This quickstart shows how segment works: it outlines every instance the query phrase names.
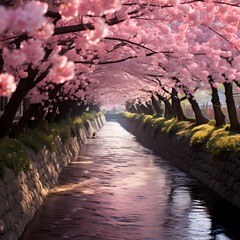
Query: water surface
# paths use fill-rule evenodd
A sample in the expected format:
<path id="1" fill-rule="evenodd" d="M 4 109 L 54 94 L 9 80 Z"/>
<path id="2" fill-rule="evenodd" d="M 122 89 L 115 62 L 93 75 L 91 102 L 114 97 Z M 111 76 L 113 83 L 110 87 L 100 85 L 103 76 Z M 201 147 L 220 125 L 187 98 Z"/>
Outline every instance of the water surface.
<path id="1" fill-rule="evenodd" d="M 95 139 L 90 139 L 81 152 L 63 171 L 56 186 L 47 197 L 43 205 L 27 228 L 22 240 L 86 240 L 92 239 L 103 240 L 125 239 L 138 240 L 205 240 L 214 239 L 218 240 L 233 239 L 240 239 L 239 225 L 232 217 L 231 209 L 220 200 L 212 197 L 211 193 L 207 192 L 198 182 L 173 166 L 169 162 L 154 154 L 149 150 L 140 145 L 131 134 L 126 131 L 116 122 L 108 122 L 97 134 Z M 236 208 L 232 212 L 237 213 Z"/>

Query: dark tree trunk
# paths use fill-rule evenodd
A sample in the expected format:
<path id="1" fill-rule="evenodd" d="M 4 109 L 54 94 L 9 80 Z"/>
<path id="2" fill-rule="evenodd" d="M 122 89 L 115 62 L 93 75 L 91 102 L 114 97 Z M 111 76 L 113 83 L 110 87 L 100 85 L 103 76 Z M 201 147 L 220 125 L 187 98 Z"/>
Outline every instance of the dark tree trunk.
<path id="1" fill-rule="evenodd" d="M 232 84 L 230 83 L 226 83 L 226 82 L 223 84 L 225 88 L 225 93 L 227 108 L 228 113 L 230 122 L 231 128 L 238 131 L 240 130 L 240 125 L 238 119 L 237 113 L 233 96 L 232 91 Z"/>
<path id="2" fill-rule="evenodd" d="M 71 109 L 71 117 L 73 117 L 77 116 L 78 104 L 78 102 L 77 101 L 73 101 L 73 103 Z"/>
<path id="3" fill-rule="evenodd" d="M 9 101 L 1 118 L 0 119 L 0 138 L 1 138 L 8 135 L 13 121 L 17 111 L 21 103 L 22 102 L 29 91 L 46 77 L 49 71 L 50 67 L 50 66 L 42 73 L 36 78 L 37 75 L 39 71 L 40 70 L 36 69 L 32 70 L 30 65 L 27 71 L 28 71 L 28 77 L 20 80 L 16 90 L 15 91 L 12 95 Z"/>
<path id="4" fill-rule="evenodd" d="M 38 109 L 40 108 L 41 104 L 31 104 L 29 108 L 26 110 L 21 118 L 18 122 L 13 128 L 12 136 L 15 138 L 18 138 L 21 133 L 22 133 L 24 128 L 26 127 L 29 122 L 31 118 Z"/>
<path id="5" fill-rule="evenodd" d="M 139 103 L 137 104 L 136 105 L 137 113 L 140 114 L 145 113 L 141 110 L 143 109 L 141 108 Z"/>
<path id="6" fill-rule="evenodd" d="M 89 107 L 89 112 L 96 111 L 94 112 L 99 112 L 100 111 L 100 107 L 98 105 L 90 104 Z"/>
<path id="7" fill-rule="evenodd" d="M 43 119 L 46 112 L 47 111 L 45 111 L 43 106 L 41 106 L 39 110 L 35 113 L 35 117 L 33 121 L 30 121 L 29 126 L 34 129 L 35 128 L 36 128 L 40 121 Z"/>
<path id="8" fill-rule="evenodd" d="M 151 115 L 151 113 L 147 106 L 145 104 L 141 103 L 140 104 L 139 106 L 140 108 L 144 114 Z"/>
<path id="9" fill-rule="evenodd" d="M 154 107 L 153 106 L 151 101 L 147 101 L 149 102 L 146 102 L 146 105 L 149 110 L 150 115 L 154 115 L 156 112 Z"/>
<path id="10" fill-rule="evenodd" d="M 57 122 L 59 122 L 63 119 L 66 119 L 69 115 L 73 101 L 71 100 L 68 100 L 61 102 L 59 106 L 59 114 L 57 114 L 55 119 L 56 119 Z"/>
<path id="11" fill-rule="evenodd" d="M 8 135 L 17 111 L 21 103 L 24 99 L 27 94 L 33 86 L 32 87 L 32 82 L 35 77 L 37 73 L 37 71 L 33 71 L 31 75 L 28 78 L 24 79 L 20 79 L 20 81 L 15 91 L 12 95 L 7 105 L 3 114 L 0 119 L 0 138 L 1 138 Z"/>
<path id="12" fill-rule="evenodd" d="M 135 105 L 132 103 L 126 102 L 126 105 L 125 106 L 128 112 L 135 113 L 137 113 L 137 109 Z"/>
<path id="13" fill-rule="evenodd" d="M 58 102 L 54 102 L 53 105 L 52 112 L 48 112 L 46 119 L 48 120 L 48 123 L 53 123 L 55 119 L 57 112 L 58 106 Z"/>
<path id="14" fill-rule="evenodd" d="M 154 107 L 157 114 L 160 115 L 164 112 L 163 111 L 160 106 L 154 95 L 152 95 L 152 98 L 151 96 L 153 107 Z"/>
<path id="15" fill-rule="evenodd" d="M 128 102 L 126 102 L 125 106 L 127 110 L 127 111 L 132 113 L 131 104 Z"/>
<path id="16" fill-rule="evenodd" d="M 46 112 L 47 111 L 43 109 L 46 108 L 50 105 L 50 104 L 49 100 L 53 100 L 56 95 L 62 87 L 65 84 L 63 83 L 61 84 L 59 84 L 54 87 L 49 93 L 49 98 L 46 103 L 45 101 L 44 107 L 43 105 L 39 110 L 40 111 L 37 111 L 35 115 L 35 119 L 34 120 L 30 122 L 29 126 L 32 128 L 36 128 L 39 122 L 43 119 Z"/>
<path id="17" fill-rule="evenodd" d="M 87 107 L 87 105 L 83 102 L 82 102 L 78 109 L 78 116 L 80 116 L 86 111 Z"/>
<path id="18" fill-rule="evenodd" d="M 130 111 L 133 113 L 137 113 L 137 109 L 136 105 L 132 103 L 131 105 L 130 103 Z"/>
<path id="19" fill-rule="evenodd" d="M 178 119 L 182 121 L 188 121 L 195 122 L 195 120 L 193 119 L 191 119 L 185 116 L 184 112 L 183 112 L 180 99 L 178 97 L 178 92 L 173 87 L 172 92 L 172 102 L 173 108 Z"/>
<path id="20" fill-rule="evenodd" d="M 170 103 L 167 98 L 164 97 L 159 94 L 157 94 L 157 96 L 160 100 L 164 102 L 165 106 L 164 117 L 168 118 L 169 117 L 173 117 L 174 115 L 172 107 Z"/>
<path id="21" fill-rule="evenodd" d="M 216 126 L 220 126 L 225 124 L 225 116 L 222 110 L 220 101 L 217 88 L 214 88 L 211 83 L 210 83 L 212 91 L 212 97 L 211 101 L 213 106 L 214 111 L 214 115 L 216 123 Z"/>
<path id="22" fill-rule="evenodd" d="M 193 96 L 190 96 L 188 99 L 188 100 L 190 103 L 195 115 L 196 123 L 199 125 L 208 123 L 209 121 L 208 119 L 204 117 L 198 104 L 196 100 L 193 99 Z"/>

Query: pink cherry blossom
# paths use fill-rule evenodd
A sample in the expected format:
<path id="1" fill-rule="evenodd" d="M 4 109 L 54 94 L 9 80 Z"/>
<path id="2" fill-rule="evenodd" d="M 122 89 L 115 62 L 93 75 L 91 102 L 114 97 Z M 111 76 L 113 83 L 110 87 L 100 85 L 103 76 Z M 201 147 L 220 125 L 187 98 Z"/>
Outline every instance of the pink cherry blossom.
<path id="1" fill-rule="evenodd" d="M 26 31 L 30 32 L 36 28 L 37 27 L 41 27 L 45 20 L 44 13 L 46 11 L 46 7 L 42 7 L 47 5 L 43 5 L 38 2 L 33 1 L 28 3 L 27 3 L 23 9 L 19 8 L 13 11 L 9 12 L 11 15 L 12 26 L 13 30 L 18 31 L 22 31 L 26 30 Z"/>
<path id="2" fill-rule="evenodd" d="M 59 12 L 62 16 L 63 18 L 70 19 L 74 17 L 78 16 L 79 11 L 78 13 L 78 11 L 80 2 L 79 0 L 70 0 L 67 2 L 62 2 L 60 6 Z"/>
<path id="3" fill-rule="evenodd" d="M 0 6 L 0 34 L 1 34 L 8 28 L 9 22 L 10 18 L 9 20 L 9 15 L 6 9 L 5 8 Z"/>
<path id="4" fill-rule="evenodd" d="M 30 34 L 30 35 L 36 39 L 42 40 L 46 40 L 50 38 L 53 35 L 54 31 L 54 25 L 52 23 L 45 21 L 41 27 L 39 28 L 34 29 Z"/>
<path id="5" fill-rule="evenodd" d="M 3 53 L 2 55 L 4 60 L 4 64 L 7 66 L 11 66 L 15 67 L 24 63 L 26 59 L 26 57 L 24 53 L 20 50 L 18 49 L 14 49 L 12 50 L 5 47 L 3 49 Z"/>
<path id="6" fill-rule="evenodd" d="M 108 32 L 108 27 L 104 22 L 102 19 L 96 19 L 94 23 L 95 29 L 93 30 L 88 30 L 88 31 L 85 35 L 86 38 L 88 42 L 92 44 L 96 44 L 103 38 L 107 36 Z"/>
<path id="7" fill-rule="evenodd" d="M 42 46 L 42 45 L 41 41 L 37 40 L 30 39 L 30 40 L 22 42 L 20 47 L 22 51 L 25 55 L 27 59 L 27 61 L 33 62 L 34 64 L 38 64 L 43 58 L 45 54 L 45 52 Z"/>
<path id="8" fill-rule="evenodd" d="M 13 92 L 14 92 L 16 88 L 16 84 L 14 78 L 11 74 L 7 73 L 1 73 L 0 76 L 0 96 L 7 96 Z"/>
<path id="9" fill-rule="evenodd" d="M 49 73 L 48 77 L 52 79 L 53 82 L 59 83 L 63 83 L 66 81 L 72 80 L 74 78 L 75 74 L 75 66 L 73 62 L 69 61 L 68 60 L 66 56 L 60 56 L 55 58 L 55 61 L 52 68 Z"/>

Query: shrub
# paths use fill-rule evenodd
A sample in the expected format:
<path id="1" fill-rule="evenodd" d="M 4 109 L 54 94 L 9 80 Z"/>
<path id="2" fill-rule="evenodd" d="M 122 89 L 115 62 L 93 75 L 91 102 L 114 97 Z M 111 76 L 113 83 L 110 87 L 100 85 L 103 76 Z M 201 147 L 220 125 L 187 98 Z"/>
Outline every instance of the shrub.
<path id="1" fill-rule="evenodd" d="M 10 168 L 16 173 L 22 170 L 29 170 L 30 168 L 30 162 L 27 156 L 26 149 L 25 145 L 20 141 L 16 139 L 12 139 L 8 137 L 4 137 L 6 138 L 0 139 L 0 178 L 4 178 L 5 168 L 8 167 Z"/>
<path id="2" fill-rule="evenodd" d="M 233 132 L 226 130 L 226 127 L 223 127 L 213 132 L 207 144 L 207 149 L 208 147 L 211 156 L 215 158 L 226 157 L 227 157 L 231 154 L 229 153 L 235 153 L 240 151 L 240 134 L 237 134 Z"/>
<path id="3" fill-rule="evenodd" d="M 191 131 L 192 135 L 190 142 L 190 146 L 193 147 L 197 147 L 201 145 L 206 144 L 211 136 L 215 129 L 215 127 L 211 125 L 207 124 L 203 124 L 193 128 Z"/>

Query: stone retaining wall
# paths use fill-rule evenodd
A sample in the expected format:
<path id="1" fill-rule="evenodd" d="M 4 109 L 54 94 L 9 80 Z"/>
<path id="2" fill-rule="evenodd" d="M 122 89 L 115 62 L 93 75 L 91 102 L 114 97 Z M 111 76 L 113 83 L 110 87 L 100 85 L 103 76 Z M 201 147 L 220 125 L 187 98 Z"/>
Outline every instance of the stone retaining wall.
<path id="1" fill-rule="evenodd" d="M 151 149 L 158 154 L 169 160 L 182 170 L 188 173 L 199 180 L 223 198 L 235 206 L 240 207 L 240 156 L 236 154 L 231 154 L 230 160 L 222 159 L 212 159 L 207 153 L 206 149 L 202 148 L 192 150 L 189 146 L 188 139 L 178 139 L 175 135 L 171 135 L 161 132 L 154 133 L 154 129 L 150 126 L 143 126 L 143 124 L 138 121 L 122 118 L 118 121 L 124 128 L 136 136 L 137 140 L 147 147 Z"/>
<path id="2" fill-rule="evenodd" d="M 60 138 L 57 139 L 57 146 L 55 152 L 49 152 L 46 148 L 37 154 L 31 150 L 27 151 L 32 163 L 32 172 L 20 172 L 16 177 L 12 170 L 8 169 L 5 175 L 4 181 L 0 181 L 0 240 L 17 240 L 22 234 L 26 226 L 40 207 L 49 190 L 54 186 L 63 167 L 69 163 L 79 152 L 82 146 L 86 143 L 87 139 L 91 137 L 93 133 L 99 130 L 105 124 L 105 117 L 102 116 L 92 121 L 88 121 L 84 128 L 80 129 L 78 136 L 70 139 L 70 140 L 67 144 L 63 144 Z"/>

